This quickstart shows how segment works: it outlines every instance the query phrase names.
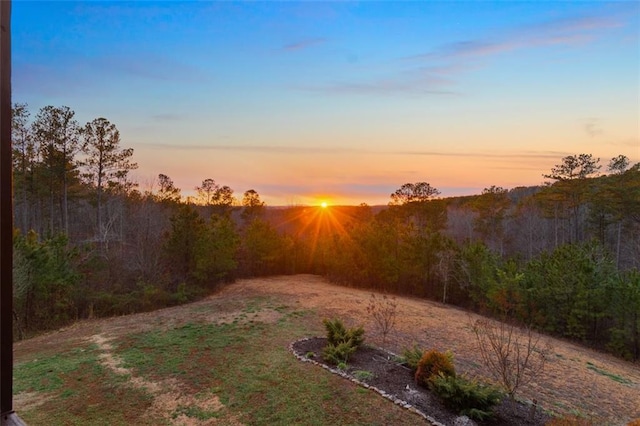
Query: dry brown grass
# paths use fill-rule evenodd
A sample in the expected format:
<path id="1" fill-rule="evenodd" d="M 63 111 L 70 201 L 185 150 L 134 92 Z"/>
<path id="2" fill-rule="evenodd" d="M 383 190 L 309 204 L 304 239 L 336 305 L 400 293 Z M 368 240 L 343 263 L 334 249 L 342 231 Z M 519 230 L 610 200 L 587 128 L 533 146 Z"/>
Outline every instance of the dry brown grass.
<path id="1" fill-rule="evenodd" d="M 640 366 L 560 339 L 551 339 L 553 353 L 545 368 L 545 372 L 538 381 L 521 390 L 520 397 L 529 400 L 536 399 L 543 408 L 557 415 L 578 415 L 599 425 L 625 425 L 632 419 L 640 417 Z M 398 316 L 394 329 L 387 338 L 386 347 L 397 353 L 416 343 L 425 348 L 443 351 L 450 350 L 454 353 L 457 371 L 485 377 L 492 376 L 483 366 L 471 324 L 480 317 L 457 308 L 416 298 L 397 297 Z M 367 316 L 366 309 L 371 292 L 331 284 L 321 277 L 308 275 L 300 275 L 240 281 L 224 290 L 224 294 L 262 293 L 281 297 L 304 308 L 316 309 L 320 317 L 340 317 L 349 325 L 363 324 L 369 340 L 373 337 L 370 333 L 376 329 L 373 319 Z M 377 343 L 382 344 L 382 336 L 377 336 Z M 613 379 L 620 377 L 626 384 Z"/>
<path id="2" fill-rule="evenodd" d="M 545 426 L 594 426 L 594 423 L 586 419 L 575 416 L 564 416 L 557 418 L 547 422 Z"/>

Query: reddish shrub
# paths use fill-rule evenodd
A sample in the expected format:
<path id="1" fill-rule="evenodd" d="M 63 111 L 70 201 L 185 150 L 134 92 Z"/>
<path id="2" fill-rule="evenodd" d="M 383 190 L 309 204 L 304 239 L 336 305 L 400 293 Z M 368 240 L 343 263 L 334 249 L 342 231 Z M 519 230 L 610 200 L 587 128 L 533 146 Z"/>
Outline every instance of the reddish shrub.
<path id="1" fill-rule="evenodd" d="M 431 350 L 424 353 L 420 359 L 417 370 L 415 375 L 415 379 L 418 384 L 428 387 L 432 380 L 439 375 L 448 376 L 455 376 L 455 371 L 451 354 L 442 353 L 435 350 Z"/>

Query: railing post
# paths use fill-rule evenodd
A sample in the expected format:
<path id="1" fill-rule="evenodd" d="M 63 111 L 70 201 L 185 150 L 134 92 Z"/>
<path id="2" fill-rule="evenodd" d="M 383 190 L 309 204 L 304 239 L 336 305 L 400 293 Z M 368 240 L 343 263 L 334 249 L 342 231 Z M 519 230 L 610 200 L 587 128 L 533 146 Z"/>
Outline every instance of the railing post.
<path id="1" fill-rule="evenodd" d="M 12 170 L 11 128 L 12 120 L 11 79 L 11 34 L 10 27 L 11 1 L 1 0 L 0 5 L 0 400 L 1 424 L 9 424 L 13 411 L 13 318 L 12 251 L 13 247 Z"/>

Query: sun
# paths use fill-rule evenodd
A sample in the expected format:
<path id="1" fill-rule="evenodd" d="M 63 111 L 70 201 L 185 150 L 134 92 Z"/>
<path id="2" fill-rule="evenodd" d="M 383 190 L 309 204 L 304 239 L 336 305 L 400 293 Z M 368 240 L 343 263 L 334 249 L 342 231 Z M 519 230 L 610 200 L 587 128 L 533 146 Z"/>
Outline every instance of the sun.
<path id="1" fill-rule="evenodd" d="M 321 202 L 320 206 L 322 207 L 320 208 L 326 209 L 328 207 L 328 203 L 326 201 L 322 201 L 324 202 Z"/>

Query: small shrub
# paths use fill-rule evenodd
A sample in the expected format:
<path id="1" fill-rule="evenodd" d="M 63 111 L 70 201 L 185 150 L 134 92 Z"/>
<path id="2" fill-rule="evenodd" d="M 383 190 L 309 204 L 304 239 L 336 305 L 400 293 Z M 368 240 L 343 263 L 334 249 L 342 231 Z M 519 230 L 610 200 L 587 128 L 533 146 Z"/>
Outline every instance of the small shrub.
<path id="1" fill-rule="evenodd" d="M 371 372 L 366 370 L 357 370 L 353 372 L 353 376 L 357 379 L 361 381 L 366 382 L 371 380 L 375 377 L 374 373 Z"/>
<path id="2" fill-rule="evenodd" d="M 502 392 L 498 389 L 492 386 L 482 384 L 474 380 L 461 376 L 445 375 L 441 373 L 431 379 L 431 387 L 436 394 L 441 398 L 446 406 L 456 411 L 460 414 L 479 421 L 485 420 L 493 415 L 492 411 L 493 407 L 499 403 L 503 396 Z"/>
<path id="3" fill-rule="evenodd" d="M 327 335 L 328 343 L 332 345 L 337 346 L 342 343 L 351 342 L 352 345 L 356 347 L 360 346 L 364 341 L 364 331 L 363 327 L 355 327 L 347 330 L 341 320 L 337 319 L 331 320 L 326 319 L 322 321 L 327 331 Z"/>
<path id="4" fill-rule="evenodd" d="M 413 348 L 407 348 L 403 350 L 401 363 L 405 364 L 415 373 L 418 367 L 418 364 L 421 358 L 425 351 L 414 344 Z"/>
<path id="5" fill-rule="evenodd" d="M 431 350 L 423 354 L 418 363 L 417 370 L 415 374 L 415 379 L 417 383 L 424 386 L 428 386 L 434 378 L 441 374 L 445 376 L 455 376 L 455 369 L 453 363 L 453 357 L 451 353 L 443 353 L 435 350 Z"/>
<path id="6" fill-rule="evenodd" d="M 325 319 L 323 322 L 327 331 L 327 337 L 328 343 L 323 352 L 323 358 L 329 362 L 334 364 L 338 364 L 342 362 L 346 363 L 350 355 L 354 353 L 364 340 L 364 329 L 361 327 L 346 329 L 343 324 L 339 319 L 329 320 Z"/>
<path id="7" fill-rule="evenodd" d="M 346 363 L 344 362 L 339 362 L 337 365 L 337 367 L 338 369 L 343 371 L 347 370 L 348 367 Z"/>
<path id="8" fill-rule="evenodd" d="M 337 345 L 329 344 L 323 349 L 323 358 L 327 361 L 333 364 L 337 365 L 341 363 L 347 363 L 349 356 L 353 354 L 357 349 L 357 347 L 352 345 L 350 342 L 344 342 Z"/>

